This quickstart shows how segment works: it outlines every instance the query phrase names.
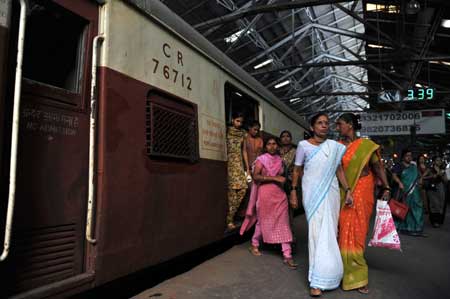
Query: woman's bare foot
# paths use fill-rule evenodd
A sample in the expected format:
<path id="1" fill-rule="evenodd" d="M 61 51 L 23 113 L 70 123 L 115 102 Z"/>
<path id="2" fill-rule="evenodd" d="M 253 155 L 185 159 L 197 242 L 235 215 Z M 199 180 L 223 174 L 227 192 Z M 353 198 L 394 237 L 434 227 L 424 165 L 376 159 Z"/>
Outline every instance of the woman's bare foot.
<path id="1" fill-rule="evenodd" d="M 367 285 L 360 288 L 357 289 L 359 293 L 364 294 L 369 294 L 369 290 L 367 286 Z"/>
<path id="2" fill-rule="evenodd" d="M 248 248 L 250 252 L 250 253 L 255 256 L 260 256 L 263 254 L 259 251 L 258 247 L 252 245 Z"/>
<path id="3" fill-rule="evenodd" d="M 322 291 L 320 289 L 316 288 L 310 288 L 310 296 L 313 297 L 320 297 L 322 295 Z"/>
<path id="4" fill-rule="evenodd" d="M 294 270 L 297 269 L 298 264 L 294 262 L 295 261 L 291 258 L 285 258 L 283 262 L 285 263 L 283 264 L 286 264 L 289 268 Z"/>

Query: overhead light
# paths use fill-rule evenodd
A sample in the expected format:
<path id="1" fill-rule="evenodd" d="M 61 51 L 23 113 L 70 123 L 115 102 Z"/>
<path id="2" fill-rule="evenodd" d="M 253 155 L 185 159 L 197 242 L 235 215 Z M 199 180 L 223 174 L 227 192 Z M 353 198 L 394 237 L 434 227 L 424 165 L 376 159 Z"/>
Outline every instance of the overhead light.
<path id="1" fill-rule="evenodd" d="M 290 80 L 286 80 L 282 82 L 277 84 L 278 85 L 276 85 L 273 87 L 277 89 L 282 87 L 290 83 Z"/>
<path id="2" fill-rule="evenodd" d="M 450 19 L 442 19 L 441 24 L 442 27 L 446 28 L 450 28 Z"/>
<path id="3" fill-rule="evenodd" d="M 415 87 L 419 88 L 423 88 L 423 85 L 422 85 L 418 83 L 417 84 L 416 82 Z"/>
<path id="4" fill-rule="evenodd" d="M 407 5 L 406 12 L 408 14 L 417 14 L 420 10 L 421 7 L 419 2 L 416 0 L 410 0 Z"/>
<path id="5" fill-rule="evenodd" d="M 242 97 L 242 94 L 238 93 L 240 92 L 235 92 L 235 94 L 241 97 Z"/>
<path id="6" fill-rule="evenodd" d="M 445 65 L 450 66 L 450 62 L 445 61 L 441 61 L 431 60 L 433 61 L 429 61 L 429 63 L 436 64 L 441 64 Z"/>
<path id="7" fill-rule="evenodd" d="M 294 98 L 290 99 L 291 104 L 292 103 L 300 100 L 300 98 L 298 97 L 296 98 Z"/>
<path id="8" fill-rule="evenodd" d="M 229 43 L 233 43 L 240 38 L 240 37 L 245 31 L 245 35 L 247 35 L 255 31 L 254 30 L 252 27 L 251 29 L 245 30 L 247 29 L 243 29 L 236 32 L 225 38 L 224 39 L 225 42 Z"/>
<path id="9" fill-rule="evenodd" d="M 392 47 L 386 46 L 375 44 L 368 44 L 367 46 L 371 48 L 375 48 L 388 49 L 393 49 Z"/>
<path id="10" fill-rule="evenodd" d="M 269 59 L 265 61 L 255 66 L 254 65 L 254 69 L 258 69 L 266 65 L 271 63 L 272 61 L 273 63 L 273 59 Z"/>

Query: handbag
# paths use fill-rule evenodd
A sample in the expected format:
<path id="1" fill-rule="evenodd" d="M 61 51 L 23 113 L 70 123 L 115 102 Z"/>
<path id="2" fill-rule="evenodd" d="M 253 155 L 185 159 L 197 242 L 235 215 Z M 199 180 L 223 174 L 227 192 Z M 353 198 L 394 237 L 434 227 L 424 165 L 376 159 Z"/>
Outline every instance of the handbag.
<path id="1" fill-rule="evenodd" d="M 404 220 L 409 210 L 409 208 L 407 204 L 397 200 L 398 199 L 392 198 L 388 203 L 390 209 L 393 216 L 401 220 Z"/>
<path id="2" fill-rule="evenodd" d="M 393 216 L 403 221 L 406 217 L 407 214 L 409 210 L 409 206 L 404 202 L 406 202 L 406 198 L 412 193 L 418 182 L 419 178 L 416 178 L 416 179 L 413 184 L 411 184 L 410 188 L 403 194 L 400 200 L 399 201 L 398 196 L 400 192 L 400 190 L 397 191 L 397 194 L 395 198 L 391 198 L 388 203 L 390 209 Z"/>

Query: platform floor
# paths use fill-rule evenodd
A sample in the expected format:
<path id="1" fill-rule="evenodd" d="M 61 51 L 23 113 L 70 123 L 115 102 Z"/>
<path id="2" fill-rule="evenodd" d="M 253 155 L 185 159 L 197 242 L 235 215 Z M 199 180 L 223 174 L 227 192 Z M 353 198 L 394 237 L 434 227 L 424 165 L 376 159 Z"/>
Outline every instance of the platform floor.
<path id="1" fill-rule="evenodd" d="M 249 242 L 235 246 L 226 252 L 207 261 L 194 268 L 190 271 L 166 281 L 141 293 L 133 298 L 138 299 L 148 298 L 181 299 L 242 298 L 248 299 L 252 298 L 259 299 L 281 298 L 285 299 L 296 298 L 310 298 L 307 277 L 308 264 L 307 259 L 307 234 L 305 217 L 302 215 L 295 218 L 295 232 L 297 236 L 297 252 L 294 258 L 299 264 L 298 270 L 290 270 L 282 262 L 282 258 L 278 251 L 271 247 L 263 251 L 263 256 L 257 257 L 253 256 L 248 252 Z M 426 238 L 401 235 L 403 253 L 386 249 L 369 247 L 366 252 L 366 256 L 369 266 L 369 282 L 370 294 L 365 296 L 354 291 L 345 292 L 340 289 L 324 293 L 321 298 L 351 299 L 356 298 L 385 298 L 433 299 L 450 298 L 450 213 L 447 213 L 447 223 L 441 228 L 432 228 L 426 217 Z"/>

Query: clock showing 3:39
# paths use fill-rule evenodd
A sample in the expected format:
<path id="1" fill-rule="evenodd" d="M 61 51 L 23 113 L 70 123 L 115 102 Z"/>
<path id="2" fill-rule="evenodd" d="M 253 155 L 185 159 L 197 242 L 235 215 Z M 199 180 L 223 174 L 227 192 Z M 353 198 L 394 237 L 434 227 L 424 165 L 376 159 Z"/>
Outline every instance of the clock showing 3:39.
<path id="1" fill-rule="evenodd" d="M 431 100 L 433 99 L 435 94 L 435 90 L 432 88 L 411 88 L 407 90 L 407 99 L 410 100 Z"/>

